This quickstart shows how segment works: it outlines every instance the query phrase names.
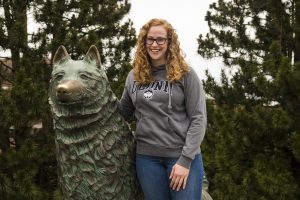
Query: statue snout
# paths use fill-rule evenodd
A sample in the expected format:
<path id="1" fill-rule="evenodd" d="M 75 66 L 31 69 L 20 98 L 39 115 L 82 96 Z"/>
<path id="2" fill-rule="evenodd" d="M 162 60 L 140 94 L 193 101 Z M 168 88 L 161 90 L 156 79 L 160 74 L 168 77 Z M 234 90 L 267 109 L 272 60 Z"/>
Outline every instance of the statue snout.
<path id="1" fill-rule="evenodd" d="M 81 83 L 79 81 L 73 80 L 65 80 L 58 85 L 56 89 L 56 93 L 57 99 L 61 102 L 65 103 L 77 101 L 79 100 L 78 97 L 79 97 L 83 87 Z"/>

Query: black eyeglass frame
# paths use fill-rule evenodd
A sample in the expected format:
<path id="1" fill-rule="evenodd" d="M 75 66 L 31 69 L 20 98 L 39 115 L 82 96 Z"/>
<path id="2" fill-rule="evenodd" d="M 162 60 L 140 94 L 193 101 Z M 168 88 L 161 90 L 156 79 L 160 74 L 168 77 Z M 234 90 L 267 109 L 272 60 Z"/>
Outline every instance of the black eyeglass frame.
<path id="1" fill-rule="evenodd" d="M 150 37 L 146 37 L 145 40 L 145 44 L 150 45 L 151 45 L 155 42 L 159 45 L 164 45 L 166 42 L 167 40 L 168 42 L 169 38 L 160 37 L 154 38 Z M 161 40 L 162 42 L 162 43 L 158 41 Z M 150 44 L 149 41 L 152 41 Z"/>

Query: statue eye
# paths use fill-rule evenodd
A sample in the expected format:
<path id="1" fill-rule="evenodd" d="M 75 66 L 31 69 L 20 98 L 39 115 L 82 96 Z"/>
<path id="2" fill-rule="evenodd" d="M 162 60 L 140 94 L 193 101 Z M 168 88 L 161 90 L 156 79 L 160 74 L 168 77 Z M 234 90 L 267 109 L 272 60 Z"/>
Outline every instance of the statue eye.
<path id="1" fill-rule="evenodd" d="M 85 80 L 89 79 L 89 76 L 85 74 L 81 74 L 80 77 L 80 78 Z"/>
<path id="2" fill-rule="evenodd" d="M 63 75 L 61 74 L 57 74 L 59 75 L 55 75 L 54 78 L 55 81 L 60 81 L 63 77 Z"/>

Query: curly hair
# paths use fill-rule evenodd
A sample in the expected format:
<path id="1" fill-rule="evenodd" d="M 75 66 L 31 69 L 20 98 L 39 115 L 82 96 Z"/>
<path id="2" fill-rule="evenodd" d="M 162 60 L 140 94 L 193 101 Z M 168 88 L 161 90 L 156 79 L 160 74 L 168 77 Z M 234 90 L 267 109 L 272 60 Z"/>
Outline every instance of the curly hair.
<path id="1" fill-rule="evenodd" d="M 133 64 L 134 76 L 135 80 L 141 85 L 150 83 L 153 79 L 152 77 L 150 59 L 146 49 L 145 40 L 150 27 L 155 26 L 162 26 L 166 29 L 167 33 L 168 42 L 166 63 L 167 79 L 173 82 L 179 80 L 183 75 L 189 71 L 189 67 L 184 59 L 184 55 L 180 47 L 180 44 L 178 40 L 178 36 L 175 29 L 172 26 L 172 25 L 165 20 L 161 19 L 152 19 L 144 25 L 141 29 L 137 41 L 136 50 L 134 56 Z"/>

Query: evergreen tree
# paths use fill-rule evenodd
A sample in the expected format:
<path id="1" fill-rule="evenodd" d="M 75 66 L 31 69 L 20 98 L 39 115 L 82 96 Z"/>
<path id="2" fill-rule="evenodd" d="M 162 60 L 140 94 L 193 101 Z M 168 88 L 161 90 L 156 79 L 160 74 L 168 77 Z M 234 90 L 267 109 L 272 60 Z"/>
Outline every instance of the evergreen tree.
<path id="1" fill-rule="evenodd" d="M 12 70 L 11 74 L 1 74 L 1 77 L 12 83 L 12 90 L 1 90 L 0 94 L 1 110 L 0 116 L 1 136 L 0 146 L 1 150 L 0 159 L 0 193 L 1 199 L 46 199 L 50 198 L 57 187 L 55 151 L 54 150 L 53 133 L 51 130 L 51 121 L 47 99 L 47 85 L 44 80 L 45 68 L 45 64 L 43 63 L 42 56 L 29 47 L 27 24 L 27 13 L 29 8 L 33 1 L 23 1 L 17 0 L 13 1 L 0 1 L 0 8 L 3 13 L 0 20 L 2 22 L 0 31 L 1 39 L 0 44 L 2 49 L 11 51 Z M 33 125 L 41 125 L 44 127 L 36 132 Z M 1 68 L 5 66 L 2 62 Z"/>
<path id="2" fill-rule="evenodd" d="M 11 82 L 13 86 L 11 90 L 0 89 L 0 199 L 59 199 L 57 180 L 54 135 L 47 94 L 50 74 L 52 66 L 51 62 L 53 54 L 60 45 L 65 45 L 73 59 L 81 59 L 88 49 L 90 45 L 94 44 L 100 49 L 103 66 L 107 69 L 107 73 L 115 92 L 120 96 L 126 76 L 130 68 L 130 52 L 135 42 L 135 34 L 131 20 L 125 18 L 130 9 L 129 1 L 105 0 L 92 1 L 74 0 L 59 0 L 55 1 L 47 0 L 32 0 L 28 1 L 18 0 L 0 0 L 0 49 L 11 51 L 12 67 L 12 74 L 0 73 L 0 84 L 5 80 Z M 28 22 L 28 13 L 32 13 L 39 27 L 37 31 L 29 34 L 27 28 Z M 40 121 L 43 127 L 36 132 L 32 127 Z M 1 61 L 1 69 L 7 66 Z"/>
<path id="3" fill-rule="evenodd" d="M 234 0 L 230 1 L 220 0 L 210 5 L 206 17 L 210 30 L 206 36 L 200 35 L 198 40 L 199 44 L 198 53 L 207 58 L 222 57 L 225 65 L 230 70 L 223 70 L 221 76 L 221 83 L 217 83 L 212 76 L 207 73 L 207 79 L 204 84 L 207 93 L 213 97 L 214 106 L 209 104 L 210 111 L 209 116 L 209 127 L 203 149 L 208 155 L 206 159 L 207 167 L 206 171 L 209 179 L 213 198 L 220 199 L 300 199 L 300 161 L 299 157 L 300 151 L 300 127 L 298 122 L 300 115 L 300 91 L 299 86 L 300 82 L 299 43 L 299 19 L 300 13 L 298 0 L 285 1 L 277 0 L 260 1 L 256 0 Z"/>

